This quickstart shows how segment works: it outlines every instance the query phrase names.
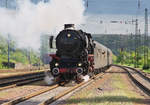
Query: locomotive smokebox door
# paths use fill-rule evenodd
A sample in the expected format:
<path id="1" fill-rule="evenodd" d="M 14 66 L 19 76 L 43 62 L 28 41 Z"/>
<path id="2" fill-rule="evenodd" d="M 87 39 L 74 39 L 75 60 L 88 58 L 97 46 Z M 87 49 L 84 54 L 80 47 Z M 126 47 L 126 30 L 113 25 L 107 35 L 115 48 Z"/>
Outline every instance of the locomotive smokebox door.
<path id="1" fill-rule="evenodd" d="M 53 40 L 54 36 L 50 36 L 49 40 L 49 44 L 50 48 L 53 48 Z"/>

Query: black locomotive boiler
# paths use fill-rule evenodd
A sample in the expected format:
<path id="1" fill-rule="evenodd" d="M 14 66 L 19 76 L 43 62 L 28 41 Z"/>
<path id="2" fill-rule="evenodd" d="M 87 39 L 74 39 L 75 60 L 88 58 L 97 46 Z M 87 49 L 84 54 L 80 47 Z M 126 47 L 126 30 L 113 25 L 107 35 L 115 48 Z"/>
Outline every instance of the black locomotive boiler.
<path id="1" fill-rule="evenodd" d="M 82 30 L 75 30 L 73 24 L 66 24 L 64 30 L 63 30 L 57 35 L 56 40 L 56 48 L 57 50 L 55 54 L 50 54 L 50 55 L 52 59 L 50 63 L 50 71 L 51 75 L 55 78 L 56 81 L 60 83 L 64 81 L 66 82 L 67 81 L 74 80 L 78 82 L 81 81 L 83 76 L 92 74 L 96 71 L 97 72 L 103 68 L 109 66 L 112 62 L 112 57 L 111 59 L 112 53 L 109 49 L 102 45 L 94 41 L 93 41 L 92 37 L 90 33 L 83 32 Z M 50 46 L 52 49 L 53 43 L 53 37 L 50 37 Z"/>

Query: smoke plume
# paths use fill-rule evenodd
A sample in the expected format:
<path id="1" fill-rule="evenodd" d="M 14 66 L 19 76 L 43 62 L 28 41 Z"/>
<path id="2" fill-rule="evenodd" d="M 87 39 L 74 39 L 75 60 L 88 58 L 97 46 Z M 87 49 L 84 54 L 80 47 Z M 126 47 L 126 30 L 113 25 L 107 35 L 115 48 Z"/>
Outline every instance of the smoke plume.
<path id="1" fill-rule="evenodd" d="M 84 16 L 83 16 L 85 8 L 84 5 L 84 1 L 82 0 L 50 0 L 48 3 L 40 2 L 38 4 L 34 4 L 29 1 L 31 0 L 25 0 L 21 1 L 17 0 L 19 1 L 17 4 L 17 8 L 16 10 L 12 10 L 4 8 L 0 8 L 0 34 L 6 36 L 9 34 L 14 37 L 17 40 L 19 48 L 20 47 L 30 47 L 36 49 L 38 49 L 40 45 L 40 36 L 43 34 L 48 33 L 52 34 L 54 33 L 58 33 L 63 27 L 63 26 L 65 23 L 82 24 L 84 20 Z"/>

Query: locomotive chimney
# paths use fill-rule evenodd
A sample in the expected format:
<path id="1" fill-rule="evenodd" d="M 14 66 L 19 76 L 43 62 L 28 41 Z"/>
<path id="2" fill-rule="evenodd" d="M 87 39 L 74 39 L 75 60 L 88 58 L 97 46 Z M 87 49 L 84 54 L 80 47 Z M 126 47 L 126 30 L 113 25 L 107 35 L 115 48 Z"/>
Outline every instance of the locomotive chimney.
<path id="1" fill-rule="evenodd" d="M 65 31 L 67 29 L 75 29 L 74 24 L 65 24 L 64 27 Z"/>

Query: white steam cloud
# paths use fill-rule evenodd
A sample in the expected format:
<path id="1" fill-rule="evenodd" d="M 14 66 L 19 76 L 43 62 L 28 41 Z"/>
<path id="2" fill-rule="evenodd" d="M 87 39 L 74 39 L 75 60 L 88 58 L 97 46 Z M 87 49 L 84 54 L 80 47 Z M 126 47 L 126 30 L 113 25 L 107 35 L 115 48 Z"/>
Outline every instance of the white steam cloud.
<path id="1" fill-rule="evenodd" d="M 51 0 L 48 3 L 40 2 L 38 4 L 34 4 L 27 0 L 20 1 L 18 0 L 18 7 L 16 10 L 12 10 L 4 8 L 0 8 L 0 34 L 3 35 L 7 36 L 9 34 L 16 38 L 16 39 L 18 43 L 19 47 L 30 47 L 38 49 L 40 45 L 40 36 L 43 34 L 48 33 L 52 34 L 53 33 L 57 33 L 62 29 L 64 24 L 66 23 L 81 24 L 84 22 L 84 16 L 83 16 L 85 8 L 84 5 L 84 1 L 82 0 Z"/>

